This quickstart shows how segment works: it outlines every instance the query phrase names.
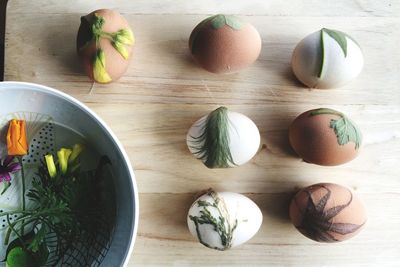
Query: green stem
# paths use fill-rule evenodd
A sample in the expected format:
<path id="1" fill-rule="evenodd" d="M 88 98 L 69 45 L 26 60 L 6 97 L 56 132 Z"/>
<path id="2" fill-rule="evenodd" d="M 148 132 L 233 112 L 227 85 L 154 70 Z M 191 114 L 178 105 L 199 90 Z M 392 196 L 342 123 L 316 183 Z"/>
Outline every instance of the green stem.
<path id="1" fill-rule="evenodd" d="M 22 213 L 28 213 L 30 212 L 26 212 L 21 210 L 15 210 L 17 211 L 12 211 L 0 213 L 0 217 L 6 216 L 8 215 L 12 215 Z"/>
<path id="2" fill-rule="evenodd" d="M 14 223 L 11 223 L 9 217 L 9 215 L 7 215 L 7 221 L 9 228 L 9 230 L 7 232 L 4 243 L 5 243 L 6 246 L 9 242 L 9 240 L 11 233 L 12 232 L 13 232 L 17 235 L 18 239 L 20 239 L 22 245 L 25 250 L 27 249 L 24 243 L 21 235 L 19 235 L 18 231 L 15 230 L 13 226 Z"/>
<path id="3" fill-rule="evenodd" d="M 325 57 L 325 52 L 324 39 L 323 35 L 324 31 L 324 29 L 321 29 L 320 34 L 321 53 L 321 63 L 320 69 L 318 73 L 317 77 L 321 79 L 323 74 L 324 69 Z"/>
<path id="4" fill-rule="evenodd" d="M 107 38 L 112 38 L 116 35 L 114 33 L 110 33 L 102 31 L 99 36 L 102 37 L 107 37 L 105 38 L 109 37 Z"/>
<path id="5" fill-rule="evenodd" d="M 25 181 L 25 174 L 23 165 L 22 156 L 17 158 L 21 166 L 22 185 L 22 209 L 24 212 L 26 208 L 25 195 L 25 186 L 26 188 Z M 24 235 L 24 227 L 22 227 L 21 230 L 21 235 Z"/>
<path id="6" fill-rule="evenodd" d="M 33 222 L 39 218 L 34 217 L 29 219 L 26 221 L 23 220 L 26 218 L 15 220 L 15 221 L 11 223 L 10 219 L 8 214 L 7 217 L 8 227 L 9 227 L 4 240 L 4 244 L 6 245 L 10 242 L 9 241 L 11 234 L 11 232 L 14 232 L 17 236 L 18 239 L 20 239 L 21 243 L 24 243 L 22 238 L 23 236 L 24 235 L 20 235 L 18 232 L 14 227 L 22 220 L 20 228 L 22 228 L 27 225 Z"/>
<path id="7" fill-rule="evenodd" d="M 316 109 L 312 111 L 311 111 L 310 115 L 312 116 L 319 115 L 327 114 L 336 115 L 340 117 L 344 117 L 344 114 L 340 112 L 336 111 L 332 109 L 326 108 L 321 108 L 317 109 Z"/>

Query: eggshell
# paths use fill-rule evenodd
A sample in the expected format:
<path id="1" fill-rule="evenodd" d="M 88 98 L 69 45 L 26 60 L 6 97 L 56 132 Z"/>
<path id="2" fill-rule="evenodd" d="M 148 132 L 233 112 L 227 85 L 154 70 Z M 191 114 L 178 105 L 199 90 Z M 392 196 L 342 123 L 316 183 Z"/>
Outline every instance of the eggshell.
<path id="1" fill-rule="evenodd" d="M 337 120 L 341 118 L 339 115 L 333 114 L 310 115 L 315 111 L 320 109 L 315 109 L 303 113 L 296 118 L 292 123 L 289 129 L 289 140 L 292 147 L 297 154 L 306 162 L 320 165 L 333 166 L 342 164 L 352 160 L 358 155 L 359 149 L 354 141 L 350 141 L 343 145 L 339 144 L 334 128 L 331 127 L 332 120 Z M 332 110 L 334 112 L 340 112 Z"/>
<path id="2" fill-rule="evenodd" d="M 191 234 L 199 240 L 205 246 L 219 250 L 225 250 L 242 244 L 246 242 L 254 236 L 260 228 L 262 221 L 262 214 L 260 209 L 252 200 L 241 194 L 229 192 L 219 192 L 209 191 L 209 192 L 201 196 L 193 203 L 188 212 L 187 223 Z M 210 193 L 211 192 L 215 193 L 220 201 L 220 213 L 216 207 L 207 207 L 210 214 L 216 221 L 221 222 L 220 217 L 222 216 L 225 220 L 225 225 L 230 224 L 232 230 L 232 239 L 230 244 L 223 245 L 220 235 L 215 230 L 213 225 L 207 223 L 199 224 L 197 229 L 195 223 L 191 216 L 200 217 L 204 211 L 204 207 L 198 205 L 200 201 L 205 201 L 211 204 L 215 203 L 214 199 Z"/>
<path id="3" fill-rule="evenodd" d="M 260 53 L 262 44 L 260 36 L 258 32 L 251 24 L 244 22 L 242 27 L 240 30 L 236 30 L 227 25 L 224 26 L 218 29 L 213 28 L 211 21 L 204 20 L 194 29 L 190 37 L 189 44 L 192 54 L 198 64 L 209 72 L 218 73 L 231 73 L 239 71 L 253 63 L 258 57 Z"/>
<path id="4" fill-rule="evenodd" d="M 231 111 L 228 111 L 228 116 L 230 124 L 229 133 L 229 147 L 233 160 L 236 165 L 230 164 L 231 167 L 242 165 L 252 159 L 258 151 L 260 144 L 260 134 L 258 128 L 252 120 L 243 114 Z M 195 122 L 189 130 L 187 136 L 187 144 L 191 153 L 200 159 L 199 155 L 196 153 L 197 151 L 194 147 L 196 140 L 203 132 L 202 130 L 208 115 L 206 115 Z M 205 163 L 206 158 L 201 160 Z"/>
<path id="5" fill-rule="evenodd" d="M 289 212 L 290 218 L 295 227 L 305 236 L 313 240 L 320 242 L 337 242 L 346 240 L 358 234 L 365 225 L 367 218 L 366 211 L 362 202 L 358 196 L 350 189 L 340 185 L 329 183 L 320 183 L 305 188 L 298 192 L 293 198 L 291 202 Z"/>
<path id="6" fill-rule="evenodd" d="M 292 68 L 295 75 L 302 83 L 311 88 L 319 88 L 323 89 L 339 87 L 344 85 L 357 77 L 362 69 L 364 61 L 362 52 L 358 44 L 346 34 L 347 48 L 347 55 L 345 55 L 337 41 L 324 31 L 320 30 L 309 35 L 298 43 L 292 55 Z M 324 73 L 322 78 L 317 78 L 321 67 L 322 57 L 324 57 Z M 321 39 L 321 33 L 323 36 L 323 45 Z"/>
<path id="7" fill-rule="evenodd" d="M 92 41 L 91 26 L 87 21 L 91 21 L 91 17 L 95 14 L 104 18 L 105 22 L 103 27 L 103 31 L 111 33 L 116 32 L 122 29 L 131 29 L 125 18 L 116 11 L 107 9 L 99 9 L 85 16 L 87 19 L 82 18 L 80 27 L 78 31 L 77 42 L 77 48 L 78 54 L 81 60 L 86 73 L 94 81 L 93 72 L 93 58 L 95 57 L 96 49 L 96 43 Z M 132 57 L 133 47 L 132 45 L 125 45 L 129 55 L 128 59 L 124 59 L 118 51 L 114 48 L 109 40 L 105 38 L 100 38 L 100 47 L 104 50 L 106 61 L 106 70 L 113 81 L 118 80 L 127 70 Z"/>

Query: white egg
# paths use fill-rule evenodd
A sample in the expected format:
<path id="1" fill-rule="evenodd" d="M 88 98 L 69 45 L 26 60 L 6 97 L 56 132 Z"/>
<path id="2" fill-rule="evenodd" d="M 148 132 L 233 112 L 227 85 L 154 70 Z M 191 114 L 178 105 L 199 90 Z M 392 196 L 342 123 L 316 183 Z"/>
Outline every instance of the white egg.
<path id="1" fill-rule="evenodd" d="M 258 151 L 260 144 L 260 134 L 258 129 L 254 122 L 243 114 L 229 111 L 224 107 L 220 107 L 212 112 L 208 115 L 201 118 L 193 124 L 187 135 L 187 144 L 190 152 L 203 161 L 206 166 L 210 168 L 219 168 L 239 166 L 249 161 Z"/>
<path id="2" fill-rule="evenodd" d="M 302 83 L 311 88 L 322 88 L 320 89 L 339 87 L 349 82 L 357 77 L 361 71 L 364 63 L 362 52 L 358 44 L 348 35 L 340 31 L 325 29 L 320 30 L 309 35 L 299 42 L 294 51 L 292 57 L 292 68 L 295 75 Z"/>
<path id="3" fill-rule="evenodd" d="M 187 220 L 189 229 L 192 235 L 196 237 L 201 243 L 207 247 L 219 250 L 225 250 L 243 244 L 254 236 L 258 231 L 262 222 L 262 213 L 258 206 L 250 199 L 243 195 L 237 193 L 227 192 L 217 192 L 210 190 L 200 197 L 194 202 L 189 210 Z"/>

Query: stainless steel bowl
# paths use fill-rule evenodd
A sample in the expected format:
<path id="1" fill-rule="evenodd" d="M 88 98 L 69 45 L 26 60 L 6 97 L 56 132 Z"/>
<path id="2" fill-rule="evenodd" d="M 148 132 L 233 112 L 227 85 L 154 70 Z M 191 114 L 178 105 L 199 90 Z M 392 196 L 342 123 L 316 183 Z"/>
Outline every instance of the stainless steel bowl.
<path id="1" fill-rule="evenodd" d="M 113 266 L 126 266 L 133 248 L 138 226 L 138 192 L 134 174 L 129 158 L 115 135 L 107 125 L 92 111 L 86 106 L 77 100 L 68 95 L 54 89 L 44 86 L 30 83 L 14 82 L 0 82 L 0 118 L 14 113 L 27 112 L 41 114 L 45 116 L 50 116 L 56 123 L 71 129 L 87 138 L 92 146 L 101 154 L 107 155 L 111 159 L 114 183 L 115 187 L 117 208 L 114 234 L 108 251 L 100 265 L 106 267 Z"/>

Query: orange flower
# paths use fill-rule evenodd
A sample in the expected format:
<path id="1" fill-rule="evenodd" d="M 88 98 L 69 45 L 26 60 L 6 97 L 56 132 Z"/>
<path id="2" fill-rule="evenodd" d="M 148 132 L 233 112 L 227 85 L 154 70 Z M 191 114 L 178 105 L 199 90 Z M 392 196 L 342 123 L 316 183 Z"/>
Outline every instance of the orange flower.
<path id="1" fill-rule="evenodd" d="M 19 156 L 26 155 L 28 152 L 28 148 L 26 130 L 26 122 L 23 120 L 18 120 L 14 119 L 9 122 L 9 126 L 7 136 L 7 143 L 8 155 L 11 156 Z"/>

